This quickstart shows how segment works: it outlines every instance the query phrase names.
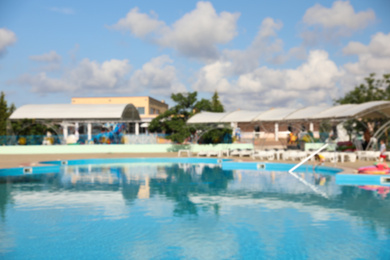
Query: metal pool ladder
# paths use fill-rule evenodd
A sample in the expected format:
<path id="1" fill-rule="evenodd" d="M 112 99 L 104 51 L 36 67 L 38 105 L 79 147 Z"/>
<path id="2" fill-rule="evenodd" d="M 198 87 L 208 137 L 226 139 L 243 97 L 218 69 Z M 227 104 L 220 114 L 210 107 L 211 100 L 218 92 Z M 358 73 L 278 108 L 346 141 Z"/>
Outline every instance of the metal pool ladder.
<path id="1" fill-rule="evenodd" d="M 326 194 L 318 189 L 313 185 L 307 182 L 307 181 L 300 177 L 296 174 L 293 171 L 303 164 L 309 160 L 330 144 L 328 143 L 322 146 L 322 147 L 315 151 L 306 158 L 289 170 L 288 173 L 295 177 L 297 179 L 305 185 L 307 186 L 317 193 L 326 198 L 328 198 L 327 194 Z"/>

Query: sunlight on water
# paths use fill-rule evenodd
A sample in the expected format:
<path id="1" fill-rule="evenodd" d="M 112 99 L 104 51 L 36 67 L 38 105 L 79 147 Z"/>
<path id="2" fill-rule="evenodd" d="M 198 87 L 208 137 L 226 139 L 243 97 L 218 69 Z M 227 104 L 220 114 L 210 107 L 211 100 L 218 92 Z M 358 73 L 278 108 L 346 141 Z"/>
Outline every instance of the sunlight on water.
<path id="1" fill-rule="evenodd" d="M 390 259 L 390 199 L 372 188 L 352 186 L 337 186 L 332 175 L 301 174 L 303 178 L 328 195 L 329 199 L 323 198 L 285 172 L 233 171 L 224 171 L 216 165 L 188 164 L 123 164 L 91 166 L 66 166 L 60 175 L 44 175 L 33 180 L 8 180 L 0 183 L 0 259 L 211 259 Z"/>

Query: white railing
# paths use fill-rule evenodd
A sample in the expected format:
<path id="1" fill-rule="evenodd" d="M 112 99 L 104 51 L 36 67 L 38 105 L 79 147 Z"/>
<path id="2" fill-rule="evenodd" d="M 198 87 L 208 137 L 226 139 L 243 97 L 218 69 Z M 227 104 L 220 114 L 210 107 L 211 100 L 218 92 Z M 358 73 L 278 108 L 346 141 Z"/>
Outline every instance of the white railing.
<path id="1" fill-rule="evenodd" d="M 326 144 L 311 154 L 303 160 L 288 171 L 288 173 L 295 177 L 297 179 L 305 185 L 312 189 L 315 192 L 326 198 L 328 198 L 327 194 L 326 194 L 318 189 L 313 185 L 307 182 L 307 181 L 300 177 L 296 174 L 293 171 L 306 162 L 312 158 L 322 150 L 328 146 L 329 145 L 327 142 Z"/>

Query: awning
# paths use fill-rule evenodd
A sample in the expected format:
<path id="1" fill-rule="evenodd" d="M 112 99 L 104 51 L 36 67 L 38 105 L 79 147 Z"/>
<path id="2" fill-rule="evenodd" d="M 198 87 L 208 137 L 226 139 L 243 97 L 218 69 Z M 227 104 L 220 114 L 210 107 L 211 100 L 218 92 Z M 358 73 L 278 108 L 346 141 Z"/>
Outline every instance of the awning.
<path id="1" fill-rule="evenodd" d="M 299 121 L 308 120 L 312 121 L 321 120 L 330 120 L 339 121 L 356 118 L 390 118 L 390 101 L 373 101 L 360 104 L 355 104 L 339 105 L 331 107 L 319 106 L 312 106 L 299 109 L 287 108 L 277 108 L 266 111 L 248 111 L 240 110 L 232 112 L 217 113 L 207 112 L 203 112 L 196 114 L 186 122 L 190 124 L 197 123 L 221 123 L 244 122 L 257 122 L 261 121 L 276 122 Z"/>
<path id="2" fill-rule="evenodd" d="M 104 121 L 102 120 L 111 121 L 139 121 L 141 120 L 137 109 L 131 104 L 58 104 L 53 104 L 47 105 L 40 104 L 38 105 L 26 105 L 19 108 L 10 116 L 10 120 L 27 119 L 45 120 L 68 121 L 91 121 L 95 120 Z"/>
<path id="3" fill-rule="evenodd" d="M 282 120 L 286 117 L 292 113 L 296 111 L 296 109 L 286 108 L 275 108 L 277 109 L 272 109 L 262 113 L 255 117 L 252 121 L 278 121 Z"/>
<path id="4" fill-rule="evenodd" d="M 311 107 L 307 107 L 300 109 L 299 109 L 290 114 L 286 116 L 283 120 L 289 121 L 300 120 L 298 121 L 312 119 L 314 116 L 320 113 L 329 109 L 329 107 L 317 106 L 319 107 L 313 106 L 309 106 Z"/>
<path id="5" fill-rule="evenodd" d="M 191 117 L 191 118 L 186 122 L 190 124 L 205 123 L 217 123 L 221 122 L 222 118 L 229 114 L 230 113 L 224 112 L 226 113 L 208 112 L 200 112 L 202 113 L 198 113 Z"/>
<path id="6" fill-rule="evenodd" d="M 228 123 L 233 122 L 251 122 L 253 119 L 255 117 L 261 113 L 262 112 L 254 111 L 239 110 L 229 113 L 220 120 L 220 122 Z"/>

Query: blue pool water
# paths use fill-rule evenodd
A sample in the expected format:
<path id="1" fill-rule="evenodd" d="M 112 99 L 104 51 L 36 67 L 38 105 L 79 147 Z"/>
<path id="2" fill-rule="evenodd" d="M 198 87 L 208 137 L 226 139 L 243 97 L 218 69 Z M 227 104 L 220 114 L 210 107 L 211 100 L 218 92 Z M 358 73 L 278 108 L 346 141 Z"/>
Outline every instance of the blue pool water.
<path id="1" fill-rule="evenodd" d="M 5 177 L 0 178 L 0 259 L 390 259 L 390 200 L 386 192 L 388 186 L 366 185 L 336 185 L 334 172 L 321 171 L 321 174 L 313 174 L 310 169 L 302 169 L 298 175 L 325 194 L 326 198 L 289 174 L 267 165 L 265 170 L 254 170 L 244 164 L 241 170 L 231 165 L 221 167 L 220 161 L 203 161 L 195 164 L 182 160 L 178 162 L 168 160 L 112 161 L 108 164 L 90 164 L 86 161 L 67 162 L 56 172 L 54 167 L 52 173 Z"/>

